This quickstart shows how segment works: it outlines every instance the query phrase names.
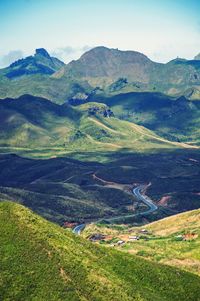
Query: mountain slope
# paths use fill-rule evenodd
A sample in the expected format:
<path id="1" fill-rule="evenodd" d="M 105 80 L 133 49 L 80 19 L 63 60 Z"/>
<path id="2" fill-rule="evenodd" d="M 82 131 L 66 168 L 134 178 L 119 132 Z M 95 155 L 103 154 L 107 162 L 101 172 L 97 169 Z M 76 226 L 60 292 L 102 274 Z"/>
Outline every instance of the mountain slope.
<path id="1" fill-rule="evenodd" d="M 115 118 L 109 108 L 103 104 L 91 103 L 79 106 L 75 108 L 69 105 L 57 105 L 46 99 L 34 97 L 29 95 L 25 95 L 17 99 L 6 99 L 0 101 L 0 116 L 1 120 L 0 129 L 0 142 L 1 146 L 14 147 L 25 147 L 32 148 L 37 146 L 37 148 L 60 147 L 60 150 L 67 151 L 71 151 L 77 148 L 87 151 L 92 150 L 99 149 L 117 150 L 125 148 L 129 149 L 133 149 L 137 151 L 145 151 L 162 148 L 190 147 L 186 145 L 183 145 L 168 141 L 158 136 L 154 133 L 138 125 Z"/>
<path id="2" fill-rule="evenodd" d="M 0 138 L 2 145 L 17 146 L 26 146 L 30 148 L 37 145 L 37 147 L 55 145 L 64 145 L 65 139 L 73 129 L 74 125 L 73 125 L 79 117 L 79 113 L 71 107 L 65 108 L 54 104 L 46 99 L 34 97 L 29 95 L 25 95 L 17 99 L 7 99 L 0 101 L 0 115 L 1 121 L 0 125 L 1 131 Z"/>
<path id="3" fill-rule="evenodd" d="M 188 301 L 199 300 L 200 282 L 197 276 L 168 267 L 151 263 L 141 259 L 114 251 L 95 246 L 90 243 L 63 230 L 57 226 L 46 221 L 19 205 L 7 202 L 0 203 L 0 222 L 1 226 L 0 245 L 1 259 L 3 259 L 0 266 L 1 272 L 1 295 L 4 300 L 57 300 L 109 300 L 136 300 L 140 301 L 183 300 Z"/>
<path id="4" fill-rule="evenodd" d="M 200 87 L 200 62 L 197 60 L 193 60 L 175 59 L 166 64 L 162 64 L 151 61 L 148 57 L 141 53 L 133 51 L 121 51 L 117 49 L 111 49 L 104 47 L 96 47 L 83 54 L 79 60 L 71 62 L 58 72 L 58 78 L 67 77 L 71 76 L 75 78 L 81 78 L 87 80 L 90 85 L 95 88 L 100 88 L 100 94 L 102 88 L 104 93 L 109 95 L 134 91 L 138 92 L 145 91 L 158 91 L 166 93 L 170 95 L 180 95 L 190 88 Z"/>
<path id="5" fill-rule="evenodd" d="M 120 77 L 127 77 L 127 79 L 131 81 L 149 82 L 149 72 L 159 64 L 153 62 L 141 53 L 133 51 L 120 51 L 117 49 L 111 49 L 104 47 L 96 47 L 82 55 L 80 59 L 76 61 L 73 61 L 64 68 L 65 72 L 78 77 L 93 78 L 107 78 L 112 80 L 116 80 Z"/>
<path id="6" fill-rule="evenodd" d="M 121 51 L 117 49 L 110 49 L 102 46 L 91 49 L 80 57 L 81 58 L 66 65 L 54 58 L 50 57 L 44 49 L 39 49 L 35 55 L 19 61 L 6 68 L 0 70 L 0 98 L 17 97 L 24 94 L 29 94 L 51 99 L 57 103 L 63 103 L 71 98 L 78 99 L 86 99 L 92 95 L 115 95 L 120 93 L 149 91 L 150 92 L 161 92 L 170 95 L 180 96 L 186 94 L 193 99 L 200 99 L 200 61 L 197 59 L 191 60 L 177 59 L 173 60 L 166 64 L 162 64 L 151 61 L 148 57 L 141 53 L 134 51 Z"/>
<path id="7" fill-rule="evenodd" d="M 187 270 L 196 274 L 200 275 L 200 209 L 186 212 L 170 217 L 164 219 L 150 224 L 144 227 L 151 233 L 152 233 L 149 242 L 145 243 L 141 241 L 141 246 L 140 243 L 133 253 L 143 250 L 145 251 L 144 257 L 167 264 L 172 266 L 176 266 L 184 270 Z"/>
<path id="8" fill-rule="evenodd" d="M 102 102 L 109 106 L 114 113 L 116 117 L 130 121 L 144 126 L 154 131 L 158 134 L 170 140 L 188 142 L 195 144 L 200 144 L 200 133 L 198 125 L 200 120 L 200 103 L 198 100 L 194 101 L 189 100 L 183 96 L 176 99 L 172 98 L 160 93 L 139 93 L 128 93 L 105 98 L 101 96 L 95 97 L 96 101 Z M 94 99 L 91 96 L 91 101 Z"/>
<path id="9" fill-rule="evenodd" d="M 65 65 L 64 63 L 56 58 L 50 56 L 46 50 L 42 48 L 38 48 L 40 49 L 36 49 L 34 56 L 30 56 L 23 59 L 21 59 L 13 63 L 8 67 L 2 70 L 3 74 L 9 79 L 14 79 L 24 75 L 41 74 L 46 74 L 50 75 Z"/>

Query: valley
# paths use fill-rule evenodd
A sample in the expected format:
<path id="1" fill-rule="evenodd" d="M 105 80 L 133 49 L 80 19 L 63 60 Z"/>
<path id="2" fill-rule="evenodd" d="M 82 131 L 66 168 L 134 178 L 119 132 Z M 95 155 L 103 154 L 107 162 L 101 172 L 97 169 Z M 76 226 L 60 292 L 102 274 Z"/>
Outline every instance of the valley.
<path id="1" fill-rule="evenodd" d="M 127 226 L 123 224 L 119 226 L 115 225 L 97 224 L 91 224 L 86 226 L 82 235 L 92 241 L 108 247 L 117 249 L 121 251 L 130 253 L 131 254 L 135 254 L 141 258 L 145 258 L 151 261 L 163 263 L 171 266 L 175 266 L 183 270 L 189 271 L 200 276 L 200 258 L 199 254 L 200 234 L 199 228 L 200 218 L 200 210 L 197 209 L 162 219 L 161 220 L 138 227 Z M 121 245 L 117 243 L 121 241 Z"/>
<path id="2" fill-rule="evenodd" d="M 41 48 L 36 49 L 35 54 L 19 60 L 0 70 L 0 256 L 3 260 L 0 265 L 0 288 L 3 301 L 31 300 L 74 301 L 96 300 L 153 301 L 198 301 L 200 289 L 199 283 L 200 269 L 199 245 L 200 195 L 200 82 L 200 61 L 198 56 L 191 60 L 175 59 L 167 63 L 156 63 L 143 54 L 136 51 L 124 51 L 100 46 L 87 51 L 78 59 L 66 64 Z"/>

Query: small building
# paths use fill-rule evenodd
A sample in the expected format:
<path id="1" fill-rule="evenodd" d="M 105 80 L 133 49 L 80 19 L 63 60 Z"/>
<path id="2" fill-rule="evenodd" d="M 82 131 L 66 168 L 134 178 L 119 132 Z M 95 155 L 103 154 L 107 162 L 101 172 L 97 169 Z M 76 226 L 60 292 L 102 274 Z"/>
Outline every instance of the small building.
<path id="1" fill-rule="evenodd" d="M 105 240 L 106 237 L 107 236 L 99 233 L 97 233 L 92 235 L 89 237 L 90 242 L 91 241 L 96 241 Z"/>
<path id="2" fill-rule="evenodd" d="M 146 234 L 150 234 L 149 233 L 147 229 L 143 229 L 139 231 L 141 232 L 140 233 Z"/>
<path id="3" fill-rule="evenodd" d="M 140 239 L 140 237 L 138 236 L 129 236 L 129 241 L 136 241 Z"/>
<path id="4" fill-rule="evenodd" d="M 183 235 L 179 235 L 175 236 L 176 239 L 179 240 L 183 240 Z"/>
<path id="5" fill-rule="evenodd" d="M 118 241 L 117 241 L 116 245 L 121 246 L 125 244 L 125 241 L 121 240 L 120 240 Z"/>

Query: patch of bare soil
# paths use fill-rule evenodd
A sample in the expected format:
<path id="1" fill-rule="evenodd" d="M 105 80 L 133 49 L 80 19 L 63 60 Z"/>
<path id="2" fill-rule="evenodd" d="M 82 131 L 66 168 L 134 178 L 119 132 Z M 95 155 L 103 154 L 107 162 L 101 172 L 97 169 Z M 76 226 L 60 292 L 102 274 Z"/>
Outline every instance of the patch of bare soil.
<path id="1" fill-rule="evenodd" d="M 171 196 L 164 196 L 159 200 L 158 205 L 165 206 L 169 205 L 168 204 L 168 202 L 171 198 Z"/>
<path id="2" fill-rule="evenodd" d="M 99 177 L 94 173 L 93 176 L 92 174 L 93 179 L 97 180 L 103 183 L 106 187 L 118 189 L 123 191 L 127 193 L 131 193 L 132 189 L 134 185 L 128 184 L 122 184 L 110 181 L 107 181 Z"/>

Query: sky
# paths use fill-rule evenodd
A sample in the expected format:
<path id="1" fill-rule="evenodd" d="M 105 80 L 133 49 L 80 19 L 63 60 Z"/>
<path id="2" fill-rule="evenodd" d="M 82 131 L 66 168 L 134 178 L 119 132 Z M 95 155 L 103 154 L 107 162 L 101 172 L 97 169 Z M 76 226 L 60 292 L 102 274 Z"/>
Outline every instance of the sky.
<path id="1" fill-rule="evenodd" d="M 117 48 L 123 50 L 132 50 L 139 51 L 147 55 L 151 59 L 158 62 L 166 62 L 177 57 L 191 59 L 200 52 L 200 0 L 0 0 L 0 67 L 4 67 L 8 65 L 12 62 L 22 57 L 33 54 L 36 48 L 45 48 L 51 54 L 59 58 L 67 63 L 73 59 L 77 59 L 86 51 L 96 46 L 106 46 L 110 48 Z"/>

